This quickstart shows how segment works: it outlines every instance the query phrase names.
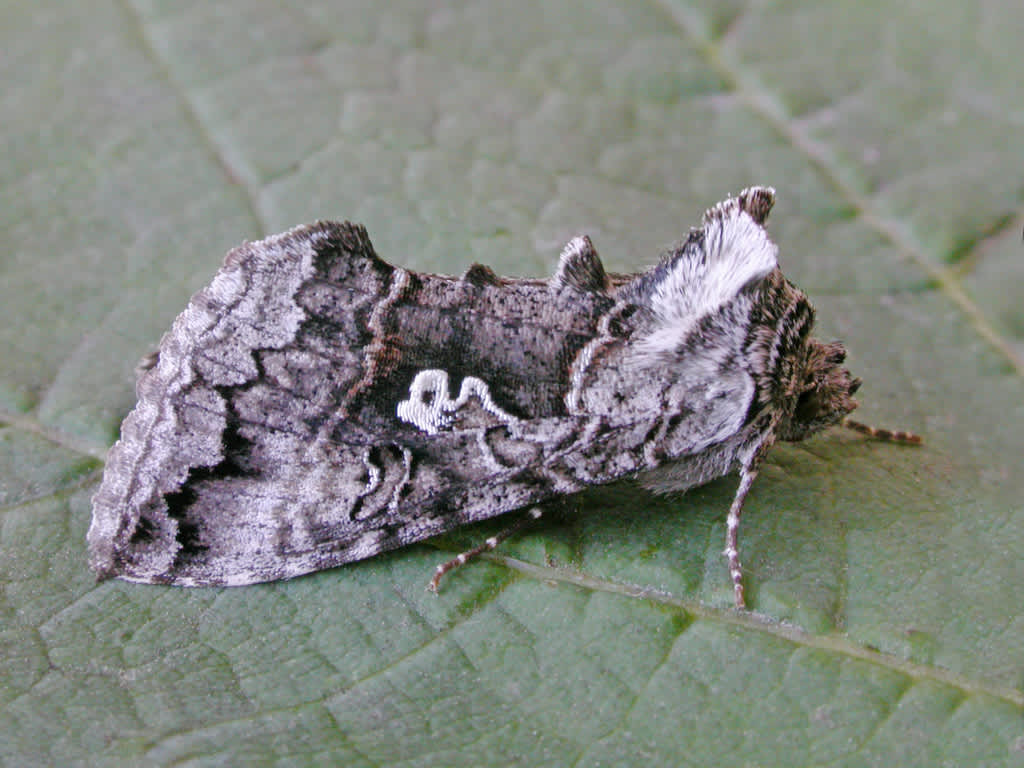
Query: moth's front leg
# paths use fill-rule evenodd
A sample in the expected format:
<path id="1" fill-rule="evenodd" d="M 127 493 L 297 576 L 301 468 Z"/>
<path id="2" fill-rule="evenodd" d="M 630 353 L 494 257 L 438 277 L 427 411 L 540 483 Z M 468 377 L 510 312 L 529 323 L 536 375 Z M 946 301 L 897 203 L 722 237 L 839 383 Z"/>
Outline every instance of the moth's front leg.
<path id="1" fill-rule="evenodd" d="M 758 466 L 744 466 L 740 473 L 740 482 L 738 488 L 727 517 L 726 544 L 723 554 L 727 558 L 730 575 L 733 583 L 735 606 L 739 609 L 745 609 L 744 589 L 742 583 L 742 569 L 739 557 L 738 546 L 738 534 L 743 503 L 758 473 Z"/>
<path id="2" fill-rule="evenodd" d="M 733 583 L 735 605 L 737 609 L 746 609 L 742 582 L 742 569 L 739 557 L 738 544 L 738 534 L 743 503 L 759 472 L 760 465 L 774 441 L 774 437 L 771 431 L 766 431 L 761 439 L 742 460 L 740 472 L 740 482 L 727 517 L 726 546 L 723 553 L 727 559 L 731 578 Z"/>

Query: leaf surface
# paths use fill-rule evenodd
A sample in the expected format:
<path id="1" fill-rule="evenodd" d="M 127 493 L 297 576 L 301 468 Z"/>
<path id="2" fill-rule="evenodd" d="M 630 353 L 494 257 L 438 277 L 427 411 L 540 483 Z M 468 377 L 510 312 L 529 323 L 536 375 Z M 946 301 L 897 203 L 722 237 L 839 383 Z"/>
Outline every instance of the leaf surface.
<path id="1" fill-rule="evenodd" d="M 1024 765 L 1024 474 L 1024 340 L 1019 3 L 935 3 L 904 8 L 812 3 L 624 2 L 309 3 L 132 1 L 71 4 L 2 2 L 4 153 L 0 166 L 0 308 L 0 755 L 12 765 L 76 764 L 617 765 Z M 85 533 L 103 456 L 134 401 L 132 370 L 233 245 L 322 217 L 364 222 L 383 258 L 412 268 L 460 274 L 474 260 L 514 276 L 549 275 L 567 238 L 586 231 L 612 271 L 645 268 L 713 203 L 750 184 L 774 184 L 780 201 L 768 222 L 785 272 L 816 302 L 819 335 L 845 340 L 854 372 L 863 378 L 861 420 L 923 432 L 927 443 L 914 450 L 837 432 L 774 450 L 747 503 L 741 539 L 752 613 L 734 614 L 721 548 L 734 477 L 664 500 L 627 483 L 574 497 L 562 515 L 505 544 L 496 556 L 451 575 L 438 598 L 423 591 L 435 563 L 501 529 L 503 522 L 291 582 L 220 591 L 96 583 L 86 567 Z"/>

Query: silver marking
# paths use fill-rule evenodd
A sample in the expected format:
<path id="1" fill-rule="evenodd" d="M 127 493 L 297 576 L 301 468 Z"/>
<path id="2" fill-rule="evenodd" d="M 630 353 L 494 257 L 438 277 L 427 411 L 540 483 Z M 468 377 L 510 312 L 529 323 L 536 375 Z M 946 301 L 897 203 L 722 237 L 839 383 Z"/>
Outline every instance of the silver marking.
<path id="1" fill-rule="evenodd" d="M 398 418 L 430 434 L 435 434 L 450 427 L 458 410 L 467 404 L 471 397 L 476 397 L 484 409 L 506 424 L 514 424 L 518 419 L 499 407 L 491 397 L 488 385 L 479 378 L 468 376 L 462 380 L 458 397 L 451 400 L 449 390 L 449 374 L 444 370 L 430 369 L 419 372 L 410 384 L 409 399 L 399 402 L 396 409 Z"/>

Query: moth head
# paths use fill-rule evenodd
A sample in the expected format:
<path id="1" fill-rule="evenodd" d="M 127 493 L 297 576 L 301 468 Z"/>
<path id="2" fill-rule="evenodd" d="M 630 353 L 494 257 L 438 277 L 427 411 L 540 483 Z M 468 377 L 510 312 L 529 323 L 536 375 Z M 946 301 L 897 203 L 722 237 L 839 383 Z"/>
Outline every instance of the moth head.
<path id="1" fill-rule="evenodd" d="M 784 417 L 777 428 L 779 438 L 789 441 L 798 441 L 826 428 L 839 423 L 859 405 L 853 396 L 862 383 L 860 379 L 851 376 L 850 372 L 842 366 L 847 352 L 841 342 L 824 343 L 811 337 L 807 344 L 803 365 L 798 368 L 792 381 L 791 398 L 792 407 L 788 419 Z"/>

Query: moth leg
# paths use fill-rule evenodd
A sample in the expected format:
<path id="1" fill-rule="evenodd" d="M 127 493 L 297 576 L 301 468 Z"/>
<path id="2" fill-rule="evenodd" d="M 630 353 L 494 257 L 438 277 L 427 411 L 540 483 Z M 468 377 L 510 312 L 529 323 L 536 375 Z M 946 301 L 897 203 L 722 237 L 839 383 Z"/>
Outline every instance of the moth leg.
<path id="1" fill-rule="evenodd" d="M 504 541 L 541 517 L 542 513 L 541 508 L 532 508 L 527 514 L 514 524 L 495 535 L 486 539 L 483 543 L 458 555 L 454 558 L 437 566 L 433 577 L 428 585 L 427 589 L 435 593 L 439 591 L 439 584 L 444 575 L 454 569 L 461 566 L 485 552 L 493 550 Z"/>
<path id="2" fill-rule="evenodd" d="M 842 422 L 842 426 L 851 430 L 875 439 L 891 442 L 916 445 L 922 443 L 922 437 L 914 433 L 900 430 L 892 430 L 877 428 L 849 418 L 845 418 Z"/>
<path id="3" fill-rule="evenodd" d="M 738 546 L 738 533 L 743 503 L 758 473 L 759 462 L 752 461 L 741 469 L 739 486 L 727 516 L 726 546 L 723 553 L 727 559 L 734 590 L 735 606 L 739 609 L 745 609 L 744 592 L 742 582 L 742 569 L 739 557 Z"/>

